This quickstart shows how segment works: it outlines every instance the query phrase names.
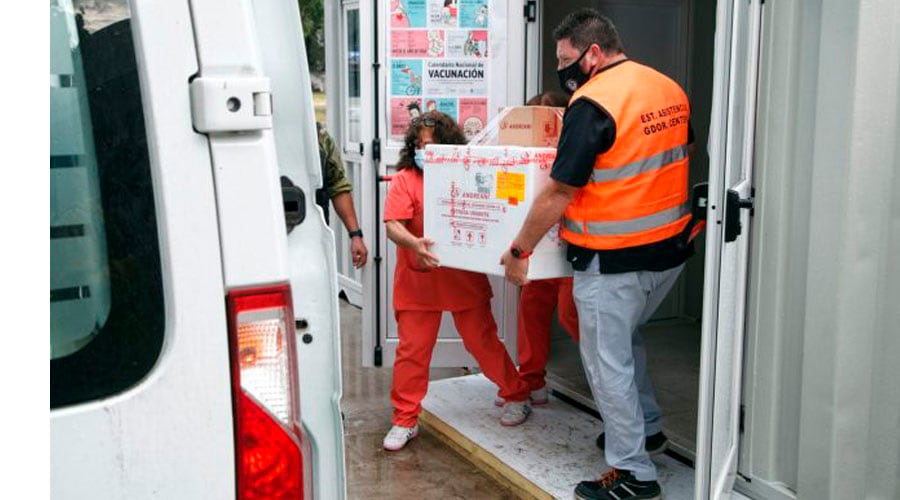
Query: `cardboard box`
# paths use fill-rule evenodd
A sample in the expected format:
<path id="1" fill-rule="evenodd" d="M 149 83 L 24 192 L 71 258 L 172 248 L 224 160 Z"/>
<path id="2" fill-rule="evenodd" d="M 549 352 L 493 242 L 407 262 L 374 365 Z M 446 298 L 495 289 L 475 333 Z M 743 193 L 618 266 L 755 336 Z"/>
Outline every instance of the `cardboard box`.
<path id="1" fill-rule="evenodd" d="M 535 198 L 548 181 L 556 150 L 551 148 L 504 146 L 470 146 L 428 145 L 425 152 L 424 187 L 425 235 L 435 241 L 433 251 L 440 259 L 442 266 L 502 276 L 505 270 L 498 262 L 518 233 Z M 530 259 L 528 278 L 533 280 L 568 276 L 572 275 L 571 265 L 565 260 L 566 244 L 558 236 L 559 228 L 556 224 L 539 243 Z"/>
<path id="2" fill-rule="evenodd" d="M 556 148 L 561 130 L 564 108 L 537 106 L 510 107 L 506 110 L 499 123 L 498 145 L 533 147 L 549 147 Z"/>

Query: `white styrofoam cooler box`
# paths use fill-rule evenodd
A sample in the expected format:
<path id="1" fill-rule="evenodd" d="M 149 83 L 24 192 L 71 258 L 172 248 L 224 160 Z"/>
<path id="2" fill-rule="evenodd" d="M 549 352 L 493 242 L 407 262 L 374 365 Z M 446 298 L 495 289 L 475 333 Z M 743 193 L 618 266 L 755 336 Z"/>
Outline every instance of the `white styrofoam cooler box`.
<path id="1" fill-rule="evenodd" d="M 442 266 L 503 276 L 504 269 L 499 262 L 522 226 L 533 201 L 548 181 L 556 150 L 552 148 L 505 146 L 429 145 L 425 149 L 424 198 L 425 235 L 435 241 L 433 252 L 439 257 Z M 559 226 L 555 224 L 538 244 L 529 260 L 528 279 L 532 280 L 572 276 L 571 266 L 565 259 L 565 242 L 559 239 Z"/>

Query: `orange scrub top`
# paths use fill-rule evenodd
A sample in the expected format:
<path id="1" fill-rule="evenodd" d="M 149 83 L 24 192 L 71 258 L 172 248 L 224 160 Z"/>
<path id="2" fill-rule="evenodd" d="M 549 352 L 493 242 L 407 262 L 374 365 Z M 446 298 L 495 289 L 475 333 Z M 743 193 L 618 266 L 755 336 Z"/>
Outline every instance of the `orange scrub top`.
<path id="1" fill-rule="evenodd" d="M 436 310 L 457 311 L 469 309 L 483 304 L 491 299 L 492 293 L 487 277 L 483 274 L 460 270 L 440 267 L 426 271 L 421 267 L 416 253 L 398 245 L 393 290 L 393 302 L 395 311 L 408 310 L 432 311 Z M 417 168 L 405 168 L 393 176 L 385 204 L 384 221 L 396 220 L 407 221 L 406 227 L 413 236 L 422 237 L 424 228 L 423 183 L 423 173 Z"/>

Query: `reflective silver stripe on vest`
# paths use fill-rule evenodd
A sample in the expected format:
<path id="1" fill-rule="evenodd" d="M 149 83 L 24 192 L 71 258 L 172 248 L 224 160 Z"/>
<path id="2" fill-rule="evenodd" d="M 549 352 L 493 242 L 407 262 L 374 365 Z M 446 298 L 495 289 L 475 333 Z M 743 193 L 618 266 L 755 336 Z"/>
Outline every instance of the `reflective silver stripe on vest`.
<path id="1" fill-rule="evenodd" d="M 649 215 L 629 220 L 602 222 L 585 222 L 566 219 L 565 224 L 567 229 L 577 234 L 585 234 L 584 229 L 586 225 L 588 235 L 597 236 L 624 235 L 652 229 L 677 221 L 689 213 L 689 204 L 684 204 Z"/>
<path id="2" fill-rule="evenodd" d="M 624 179 L 655 170 L 687 157 L 687 146 L 683 145 L 667 150 L 645 159 L 628 164 L 618 168 L 608 169 L 594 169 L 592 175 L 592 182 L 609 182 Z"/>

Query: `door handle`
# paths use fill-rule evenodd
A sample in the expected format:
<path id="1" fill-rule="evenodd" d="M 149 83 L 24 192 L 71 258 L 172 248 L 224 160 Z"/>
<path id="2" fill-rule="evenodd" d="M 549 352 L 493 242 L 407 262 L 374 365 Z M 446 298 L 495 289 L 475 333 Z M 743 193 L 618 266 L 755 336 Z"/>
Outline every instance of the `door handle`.
<path id="1" fill-rule="evenodd" d="M 298 225 L 304 221 L 306 215 L 305 194 L 301 188 L 297 186 L 286 176 L 280 176 L 283 204 L 285 216 L 286 228 L 288 234 Z"/>
<path id="2" fill-rule="evenodd" d="M 751 217 L 754 213 L 755 188 L 751 188 L 751 194 L 749 198 L 741 198 L 739 193 L 733 189 L 729 189 L 727 193 L 725 219 L 725 242 L 732 242 L 736 240 L 738 236 L 742 234 L 742 225 L 740 219 L 740 209 L 749 209 Z"/>

